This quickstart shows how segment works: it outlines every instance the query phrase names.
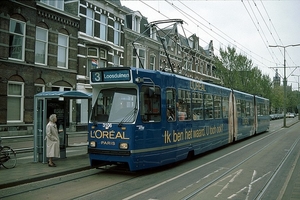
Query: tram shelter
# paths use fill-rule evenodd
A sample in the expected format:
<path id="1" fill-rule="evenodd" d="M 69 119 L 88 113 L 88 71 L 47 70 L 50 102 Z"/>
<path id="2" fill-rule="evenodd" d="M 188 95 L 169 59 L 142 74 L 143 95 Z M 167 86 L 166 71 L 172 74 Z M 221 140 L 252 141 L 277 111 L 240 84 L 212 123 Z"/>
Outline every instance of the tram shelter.
<path id="1" fill-rule="evenodd" d="M 34 162 L 40 162 L 47 163 L 46 150 L 46 143 L 45 139 L 46 135 L 46 126 L 48 122 L 48 119 L 51 114 L 57 114 L 57 128 L 64 131 L 59 133 L 60 143 L 60 158 L 66 158 L 66 148 L 68 144 L 66 132 L 66 128 L 69 127 L 70 105 L 70 100 L 77 99 L 88 99 L 88 106 L 87 112 L 89 117 L 90 109 L 90 104 L 92 96 L 91 94 L 85 93 L 78 91 L 48 91 L 39 93 L 34 96 Z"/>

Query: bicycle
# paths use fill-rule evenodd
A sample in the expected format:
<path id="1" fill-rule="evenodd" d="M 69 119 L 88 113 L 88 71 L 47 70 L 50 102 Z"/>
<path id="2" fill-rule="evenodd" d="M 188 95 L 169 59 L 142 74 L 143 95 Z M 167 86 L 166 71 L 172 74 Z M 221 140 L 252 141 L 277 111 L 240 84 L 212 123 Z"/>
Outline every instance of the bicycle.
<path id="1" fill-rule="evenodd" d="M 13 168 L 15 167 L 17 162 L 16 153 L 13 149 L 8 146 L 0 146 L 0 166 L 2 165 L 4 168 L 9 169 Z"/>

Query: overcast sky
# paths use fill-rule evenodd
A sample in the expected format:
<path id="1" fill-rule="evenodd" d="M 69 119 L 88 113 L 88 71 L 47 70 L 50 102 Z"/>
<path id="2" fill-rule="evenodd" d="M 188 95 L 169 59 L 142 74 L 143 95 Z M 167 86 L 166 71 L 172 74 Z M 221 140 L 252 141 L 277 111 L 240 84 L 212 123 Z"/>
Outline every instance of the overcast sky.
<path id="1" fill-rule="evenodd" d="M 183 25 L 187 37 L 195 33 L 200 39 L 200 46 L 204 47 L 208 45 L 209 41 L 213 40 L 215 50 L 214 53 L 218 56 L 220 48 L 225 48 L 229 46 L 236 48 L 238 52 L 246 56 L 253 61 L 254 65 L 259 67 L 262 72 L 268 75 L 273 79 L 277 68 L 282 80 L 284 75 L 283 63 L 284 59 L 283 52 L 283 48 L 270 48 L 269 45 L 279 45 L 284 46 L 298 44 L 300 45 L 300 0 L 231 0 L 195 0 L 191 1 L 185 0 L 149 0 L 143 1 L 137 0 L 133 1 L 125 0 L 121 0 L 121 4 L 135 11 L 140 11 L 143 16 L 147 17 L 149 22 L 158 20 L 173 19 L 181 19 L 185 21 Z M 293 90 L 297 90 L 299 77 L 294 75 L 300 75 L 300 65 L 300 46 L 294 47 L 286 47 L 286 75 L 288 79 L 288 85 L 292 85 Z M 163 28 L 166 24 L 161 26 Z"/>

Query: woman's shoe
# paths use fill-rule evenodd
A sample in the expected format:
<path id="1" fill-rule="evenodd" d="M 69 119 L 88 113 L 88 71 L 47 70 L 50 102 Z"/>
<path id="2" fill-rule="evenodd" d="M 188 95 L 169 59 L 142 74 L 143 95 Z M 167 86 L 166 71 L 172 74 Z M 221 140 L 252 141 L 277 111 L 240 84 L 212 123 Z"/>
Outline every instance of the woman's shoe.
<path id="1" fill-rule="evenodd" d="M 56 167 L 56 166 L 53 162 L 52 164 L 48 163 L 48 166 L 51 167 Z"/>

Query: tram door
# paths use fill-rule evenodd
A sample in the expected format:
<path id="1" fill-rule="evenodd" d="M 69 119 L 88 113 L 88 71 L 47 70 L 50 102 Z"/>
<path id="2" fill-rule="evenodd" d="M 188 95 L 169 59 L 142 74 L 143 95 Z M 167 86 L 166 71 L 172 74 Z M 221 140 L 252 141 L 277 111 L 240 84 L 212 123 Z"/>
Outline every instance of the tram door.
<path id="1" fill-rule="evenodd" d="M 236 100 L 233 91 L 231 91 L 229 98 L 229 105 L 228 122 L 228 129 L 229 135 L 228 142 L 230 143 L 237 139 L 238 125 L 237 115 Z"/>

